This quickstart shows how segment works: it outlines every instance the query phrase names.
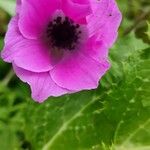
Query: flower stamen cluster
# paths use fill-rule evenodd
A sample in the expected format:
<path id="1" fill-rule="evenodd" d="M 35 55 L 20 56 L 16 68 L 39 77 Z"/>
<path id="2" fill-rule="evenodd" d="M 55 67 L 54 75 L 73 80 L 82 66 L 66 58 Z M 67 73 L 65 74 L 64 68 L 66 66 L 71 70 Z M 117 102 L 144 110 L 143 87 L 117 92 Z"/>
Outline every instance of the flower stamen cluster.
<path id="1" fill-rule="evenodd" d="M 60 49 L 66 49 L 71 50 L 75 49 L 76 45 L 79 41 L 80 35 L 82 33 L 80 29 L 80 25 L 78 24 L 74 24 L 73 20 L 72 20 L 67 17 L 66 16 L 64 20 L 61 16 L 58 16 L 57 18 L 52 21 L 48 24 L 47 32 L 47 36 L 50 40 L 50 43 L 52 47 Z"/>

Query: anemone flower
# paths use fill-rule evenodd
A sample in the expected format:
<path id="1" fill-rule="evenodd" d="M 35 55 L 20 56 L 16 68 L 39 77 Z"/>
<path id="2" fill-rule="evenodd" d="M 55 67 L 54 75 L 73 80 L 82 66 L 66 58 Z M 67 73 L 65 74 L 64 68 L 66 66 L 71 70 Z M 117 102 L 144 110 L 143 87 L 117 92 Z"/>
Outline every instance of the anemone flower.
<path id="1" fill-rule="evenodd" d="M 108 51 L 115 41 L 117 37 L 117 32 L 121 19 L 121 14 L 116 4 L 115 0 L 41 0 L 17 0 L 16 15 L 11 20 L 9 24 L 5 39 L 5 44 L 1 56 L 4 61 L 12 63 L 14 70 L 17 75 L 23 82 L 27 82 L 31 87 L 33 99 L 38 102 L 42 102 L 50 96 L 59 96 L 64 94 L 77 92 L 83 90 L 88 90 L 97 88 L 101 78 L 111 66 L 108 60 Z"/>

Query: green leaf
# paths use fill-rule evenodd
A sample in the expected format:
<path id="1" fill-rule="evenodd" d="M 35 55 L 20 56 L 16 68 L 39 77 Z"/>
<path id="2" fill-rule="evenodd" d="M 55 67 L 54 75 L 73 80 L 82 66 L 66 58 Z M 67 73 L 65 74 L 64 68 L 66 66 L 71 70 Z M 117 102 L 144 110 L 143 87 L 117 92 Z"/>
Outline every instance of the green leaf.
<path id="1" fill-rule="evenodd" d="M 149 39 L 150 39 L 150 22 L 148 20 L 147 23 L 148 28 L 146 34 L 147 34 Z"/>
<path id="2" fill-rule="evenodd" d="M 15 1 L 14 0 L 10 0 L 4 1 L 6 0 L 0 0 L 0 7 L 6 11 L 6 12 L 12 16 L 15 15 Z"/>

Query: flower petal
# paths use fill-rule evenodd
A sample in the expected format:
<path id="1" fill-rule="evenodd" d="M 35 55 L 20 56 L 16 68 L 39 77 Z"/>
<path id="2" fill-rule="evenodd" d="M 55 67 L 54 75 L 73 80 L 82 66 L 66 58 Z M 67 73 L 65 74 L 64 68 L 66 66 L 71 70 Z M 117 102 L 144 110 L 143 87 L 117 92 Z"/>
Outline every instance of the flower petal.
<path id="1" fill-rule="evenodd" d="M 89 4 L 89 0 L 71 0 L 75 3 L 82 4 Z"/>
<path id="2" fill-rule="evenodd" d="M 119 10 L 115 1 L 116 0 L 107 0 L 93 1 L 91 0 L 92 10 L 93 10 L 93 14 L 88 16 L 87 18 L 89 33 L 90 37 L 96 34 L 97 34 L 99 39 L 104 41 L 107 45 L 110 48 L 116 39 L 117 35 L 117 31 L 121 21 L 121 14 Z"/>
<path id="3" fill-rule="evenodd" d="M 62 88 L 55 83 L 54 82 L 51 78 L 48 72 L 42 73 L 36 73 L 25 70 L 18 67 L 14 64 L 13 65 L 14 71 L 15 71 L 17 75 L 23 82 L 27 82 L 31 87 L 32 92 L 32 96 L 34 100 L 41 103 L 42 102 L 48 98 L 50 96 L 60 96 L 64 94 L 69 93 L 70 91 L 63 88 Z"/>
<path id="4" fill-rule="evenodd" d="M 82 53 L 76 52 L 73 55 L 73 51 L 72 53 L 65 57 L 60 63 L 56 65 L 56 67 L 51 70 L 50 73 L 52 78 L 56 83 L 57 84 L 62 87 L 65 88 L 72 90 L 79 91 L 77 90 L 92 89 L 97 88 L 99 80 L 109 68 L 109 63 L 106 61 L 100 63 L 91 58 L 84 55 Z"/>
<path id="5" fill-rule="evenodd" d="M 17 0 L 16 3 L 16 12 L 19 13 L 20 11 L 22 0 Z"/>
<path id="6" fill-rule="evenodd" d="M 35 72 L 43 72 L 48 71 L 53 68 L 53 59 L 50 52 L 50 49 L 46 48 L 48 47 L 46 46 L 39 41 L 29 40 L 23 40 L 15 45 L 15 46 L 11 48 L 15 50 L 13 51 L 17 51 L 17 52 L 14 58 L 14 63 L 15 61 L 16 65 L 24 69 Z"/>
<path id="7" fill-rule="evenodd" d="M 5 46 L 1 54 L 1 56 L 5 61 L 9 62 L 13 62 L 13 61 L 20 67 L 30 71 L 38 72 L 42 72 L 49 71 L 53 66 L 53 61 L 51 56 L 50 51 L 45 44 L 37 40 L 28 40 L 23 37 L 22 36 L 19 31 L 18 28 L 17 24 L 17 20 L 18 16 L 14 17 L 13 18 L 10 22 L 8 29 L 8 31 L 5 38 Z"/>
<path id="8" fill-rule="evenodd" d="M 90 38 L 85 45 L 86 46 L 82 48 L 81 51 L 86 55 L 94 59 L 99 62 L 102 62 L 106 60 L 107 59 L 109 50 L 108 49 L 103 41 L 99 40 L 98 41 L 96 36 L 94 36 Z"/>
<path id="9" fill-rule="evenodd" d="M 75 21 L 83 20 L 88 15 L 92 12 L 91 11 L 90 3 L 84 0 L 82 3 L 76 0 L 72 1 L 73 0 L 62 0 L 62 9 L 65 14 L 69 17 Z"/>
<path id="10" fill-rule="evenodd" d="M 21 10 L 19 14 L 19 28 L 22 34 L 27 38 L 32 39 L 36 39 L 41 36 L 41 34 L 45 29 L 45 28 L 50 20 L 50 19 L 52 16 L 53 12 L 57 9 L 59 9 L 61 4 L 61 0 L 28 0 L 24 0 L 23 2 L 22 0 Z"/>
<path id="11" fill-rule="evenodd" d="M 24 38 L 20 33 L 19 29 L 18 28 L 18 16 L 13 17 L 10 21 L 10 22 L 8 26 L 8 31 L 7 29 L 6 35 L 4 41 L 5 44 L 4 45 L 3 52 L 2 50 L 1 57 L 7 62 L 11 62 L 12 60 L 12 56 L 13 58 L 14 53 L 16 53 L 16 51 L 12 50 L 12 47 L 16 45 L 15 44 L 23 40 L 24 40 Z"/>

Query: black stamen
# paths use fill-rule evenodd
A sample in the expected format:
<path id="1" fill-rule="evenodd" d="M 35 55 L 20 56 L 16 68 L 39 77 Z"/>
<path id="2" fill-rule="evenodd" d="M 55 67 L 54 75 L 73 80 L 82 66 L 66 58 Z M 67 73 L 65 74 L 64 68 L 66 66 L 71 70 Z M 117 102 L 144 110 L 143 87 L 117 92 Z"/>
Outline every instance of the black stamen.
<path id="1" fill-rule="evenodd" d="M 72 20 L 67 17 L 66 16 L 64 20 L 60 16 L 58 17 L 54 20 L 52 21 L 54 22 L 50 22 L 47 29 L 47 37 L 50 38 L 51 45 L 54 47 L 71 50 L 74 49 L 75 49 L 77 43 L 79 38 L 79 36 L 81 33 L 81 31 L 79 30 L 80 25 L 78 24 L 74 24 Z"/>

